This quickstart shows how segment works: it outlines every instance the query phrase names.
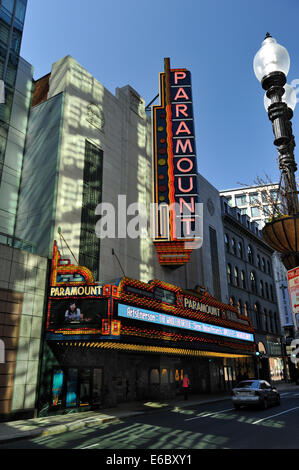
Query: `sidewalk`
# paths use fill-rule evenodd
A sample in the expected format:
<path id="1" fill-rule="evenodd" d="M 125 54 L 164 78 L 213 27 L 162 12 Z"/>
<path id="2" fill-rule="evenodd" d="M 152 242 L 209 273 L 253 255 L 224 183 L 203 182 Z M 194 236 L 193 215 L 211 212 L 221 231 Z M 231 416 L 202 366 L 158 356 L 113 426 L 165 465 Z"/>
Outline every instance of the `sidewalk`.
<path id="1" fill-rule="evenodd" d="M 31 439 L 36 437 L 52 435 L 80 429 L 92 427 L 118 419 L 159 412 L 176 408 L 182 408 L 202 404 L 214 403 L 219 401 L 230 400 L 231 396 L 228 392 L 224 393 L 203 395 L 191 395 L 187 401 L 185 401 L 179 397 L 167 402 L 133 402 L 120 404 L 116 407 L 103 410 L 52 416 L 0 423 L 0 444 L 21 439 Z M 278 384 L 277 389 L 281 392 L 299 391 L 299 387 L 294 384 Z"/>

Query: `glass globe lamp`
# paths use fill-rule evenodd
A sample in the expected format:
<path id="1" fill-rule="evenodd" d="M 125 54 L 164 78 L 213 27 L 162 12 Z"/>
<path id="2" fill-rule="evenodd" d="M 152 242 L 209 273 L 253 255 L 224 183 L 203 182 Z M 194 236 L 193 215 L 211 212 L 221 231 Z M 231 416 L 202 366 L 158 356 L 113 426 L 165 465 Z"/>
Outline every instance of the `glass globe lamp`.
<path id="1" fill-rule="evenodd" d="M 262 46 L 256 54 L 254 58 L 253 64 L 254 72 L 258 80 L 262 82 L 263 78 L 271 73 L 276 72 L 282 72 L 286 77 L 288 73 L 290 66 L 290 58 L 288 52 L 286 48 L 277 43 L 277 41 L 267 33 L 266 37 L 262 43 Z"/>

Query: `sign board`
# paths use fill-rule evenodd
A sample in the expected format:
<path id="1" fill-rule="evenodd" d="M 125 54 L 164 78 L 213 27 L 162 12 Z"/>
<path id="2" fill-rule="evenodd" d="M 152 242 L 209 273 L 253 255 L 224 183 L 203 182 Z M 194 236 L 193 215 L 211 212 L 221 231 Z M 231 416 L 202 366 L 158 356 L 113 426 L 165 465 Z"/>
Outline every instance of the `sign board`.
<path id="1" fill-rule="evenodd" d="M 153 160 L 155 216 L 155 244 L 159 257 L 160 264 L 171 266 L 182 265 L 189 261 L 191 249 L 184 249 L 183 240 L 202 240 L 202 234 L 200 228 L 200 216 L 198 212 L 199 197 L 197 183 L 197 169 L 193 114 L 191 74 L 187 69 L 170 69 L 170 59 L 165 59 L 165 72 L 160 74 L 160 104 L 152 107 L 153 121 Z"/>
<path id="2" fill-rule="evenodd" d="M 142 321 L 165 326 L 183 329 L 230 338 L 246 341 L 253 342 L 254 338 L 253 334 L 218 326 L 173 316 L 130 306 L 122 304 L 118 304 L 118 316 L 124 318 Z"/>
<path id="3" fill-rule="evenodd" d="M 288 280 L 288 285 L 292 310 L 295 317 L 298 312 L 299 314 L 299 267 L 297 267 L 287 272 Z"/>

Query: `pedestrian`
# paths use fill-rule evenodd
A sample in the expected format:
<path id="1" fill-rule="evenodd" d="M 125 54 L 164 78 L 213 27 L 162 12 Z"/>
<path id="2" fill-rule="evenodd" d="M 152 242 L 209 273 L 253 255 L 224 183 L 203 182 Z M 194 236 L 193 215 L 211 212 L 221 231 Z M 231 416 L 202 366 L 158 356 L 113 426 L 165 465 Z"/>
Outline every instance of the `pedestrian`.
<path id="1" fill-rule="evenodd" d="M 187 400 L 188 400 L 188 393 L 190 385 L 190 379 L 189 379 L 187 374 L 185 374 L 183 380 L 182 387 L 183 385 L 184 395 L 184 399 Z"/>

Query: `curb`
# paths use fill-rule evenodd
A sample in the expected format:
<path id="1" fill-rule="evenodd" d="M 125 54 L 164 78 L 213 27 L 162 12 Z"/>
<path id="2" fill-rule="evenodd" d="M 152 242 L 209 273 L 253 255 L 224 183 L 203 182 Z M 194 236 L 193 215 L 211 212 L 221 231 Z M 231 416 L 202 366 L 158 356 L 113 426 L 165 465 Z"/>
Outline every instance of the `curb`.
<path id="1" fill-rule="evenodd" d="M 177 406 L 184 407 L 206 404 L 229 400 L 231 397 L 221 397 L 205 401 L 200 401 L 192 404 L 188 403 L 170 405 L 164 408 L 144 410 L 139 411 L 125 412 L 122 416 L 121 411 L 119 416 L 115 416 L 99 418 L 95 417 L 94 419 L 90 418 L 72 423 L 55 425 L 35 430 L 18 432 L 12 437 L 8 437 L 0 438 L 0 445 L 14 441 L 37 438 L 35 437 L 43 437 L 66 433 L 66 432 L 78 430 L 89 427 L 94 427 L 101 424 L 112 422 L 119 419 L 143 415 L 158 413 L 162 411 L 168 411 Z"/>

